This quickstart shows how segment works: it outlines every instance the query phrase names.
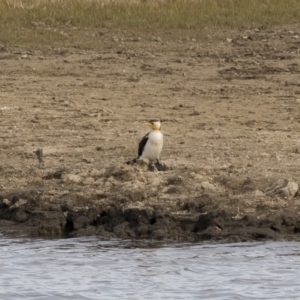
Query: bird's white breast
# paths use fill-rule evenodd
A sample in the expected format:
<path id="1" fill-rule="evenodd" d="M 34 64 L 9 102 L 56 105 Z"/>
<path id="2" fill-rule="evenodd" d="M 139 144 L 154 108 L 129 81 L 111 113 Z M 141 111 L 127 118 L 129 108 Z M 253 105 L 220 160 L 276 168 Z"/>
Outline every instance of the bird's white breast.
<path id="1" fill-rule="evenodd" d="M 146 144 L 143 152 L 140 158 L 143 159 L 143 158 L 147 158 L 151 160 L 154 160 L 159 159 L 160 154 L 162 149 L 163 143 L 163 135 L 160 130 L 156 130 L 149 133 L 149 135 L 148 140 Z"/>

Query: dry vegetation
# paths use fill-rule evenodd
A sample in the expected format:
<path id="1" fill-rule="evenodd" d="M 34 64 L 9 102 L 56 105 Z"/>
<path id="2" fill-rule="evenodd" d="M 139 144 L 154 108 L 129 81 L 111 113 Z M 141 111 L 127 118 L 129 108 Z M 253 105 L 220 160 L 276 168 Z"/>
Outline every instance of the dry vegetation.
<path id="1" fill-rule="evenodd" d="M 28 44 L 37 43 L 50 44 L 57 41 L 66 41 L 59 34 L 49 30 L 49 27 L 63 27 L 98 28 L 126 28 L 147 30 L 172 29 L 202 29 L 207 27 L 214 28 L 243 28 L 278 25 L 296 23 L 300 21 L 300 0 L 273 0 L 269 1 L 253 0 L 153 0 L 130 0 L 124 1 L 102 0 L 2 0 L 0 4 L 0 41 L 11 44 L 18 43 Z M 72 35 L 71 41 L 76 40 L 76 35 Z M 27 31 L 34 27 L 35 31 Z"/>

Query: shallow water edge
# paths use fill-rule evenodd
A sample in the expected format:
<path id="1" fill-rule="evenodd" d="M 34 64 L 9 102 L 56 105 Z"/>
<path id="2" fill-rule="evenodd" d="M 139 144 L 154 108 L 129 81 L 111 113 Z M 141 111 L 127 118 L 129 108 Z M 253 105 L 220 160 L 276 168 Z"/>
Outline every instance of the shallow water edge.
<path id="1" fill-rule="evenodd" d="M 262 242 L 227 244 L 203 243 L 194 244 L 120 240 L 116 239 L 105 241 L 92 237 L 88 238 L 58 239 L 13 239 L 0 236 L 1 257 L 0 294 L 1 299 L 9 300 L 28 299 L 84 299 L 89 300 L 100 299 L 154 299 L 296 299 L 300 291 L 298 282 L 299 274 L 300 257 L 299 242 Z"/>
<path id="2" fill-rule="evenodd" d="M 242 218 L 236 218 L 231 207 L 226 207 L 204 198 L 196 198 L 188 203 L 189 207 L 188 212 L 179 210 L 177 203 L 167 207 L 149 204 L 143 207 L 132 207 L 124 208 L 123 203 L 109 202 L 97 207 L 94 203 L 81 209 L 77 207 L 59 203 L 49 204 L 43 201 L 39 194 L 33 192 L 23 193 L 13 194 L 2 200 L 0 207 L 0 232 L 10 236 L 18 236 L 23 235 L 31 237 L 65 238 L 74 237 L 97 236 L 103 239 L 119 238 L 125 240 L 161 240 L 179 242 L 217 241 L 224 243 L 269 240 L 290 240 L 299 241 L 300 226 L 298 213 L 287 208 L 280 211 L 267 214 L 263 217 L 258 217 L 254 215 L 247 215 Z M 4 201 L 10 201 L 10 206 Z M 23 205 L 15 205 L 21 202 Z"/>

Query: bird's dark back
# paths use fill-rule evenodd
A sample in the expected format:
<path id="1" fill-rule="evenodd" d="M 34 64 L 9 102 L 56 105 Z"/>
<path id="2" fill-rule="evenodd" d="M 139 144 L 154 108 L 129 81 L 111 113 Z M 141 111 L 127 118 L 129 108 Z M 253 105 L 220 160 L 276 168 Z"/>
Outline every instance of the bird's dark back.
<path id="1" fill-rule="evenodd" d="M 138 156 L 140 157 L 142 154 L 145 146 L 148 140 L 149 136 L 149 134 L 150 132 L 146 134 L 141 140 L 139 144 L 138 151 Z"/>

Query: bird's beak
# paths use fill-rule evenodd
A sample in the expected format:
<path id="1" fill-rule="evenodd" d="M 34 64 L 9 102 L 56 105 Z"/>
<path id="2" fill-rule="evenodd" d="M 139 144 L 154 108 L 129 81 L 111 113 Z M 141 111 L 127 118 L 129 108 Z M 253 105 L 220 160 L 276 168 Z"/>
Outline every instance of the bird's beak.
<path id="1" fill-rule="evenodd" d="M 153 126 L 150 122 L 146 122 L 145 124 L 150 127 L 153 128 Z"/>

